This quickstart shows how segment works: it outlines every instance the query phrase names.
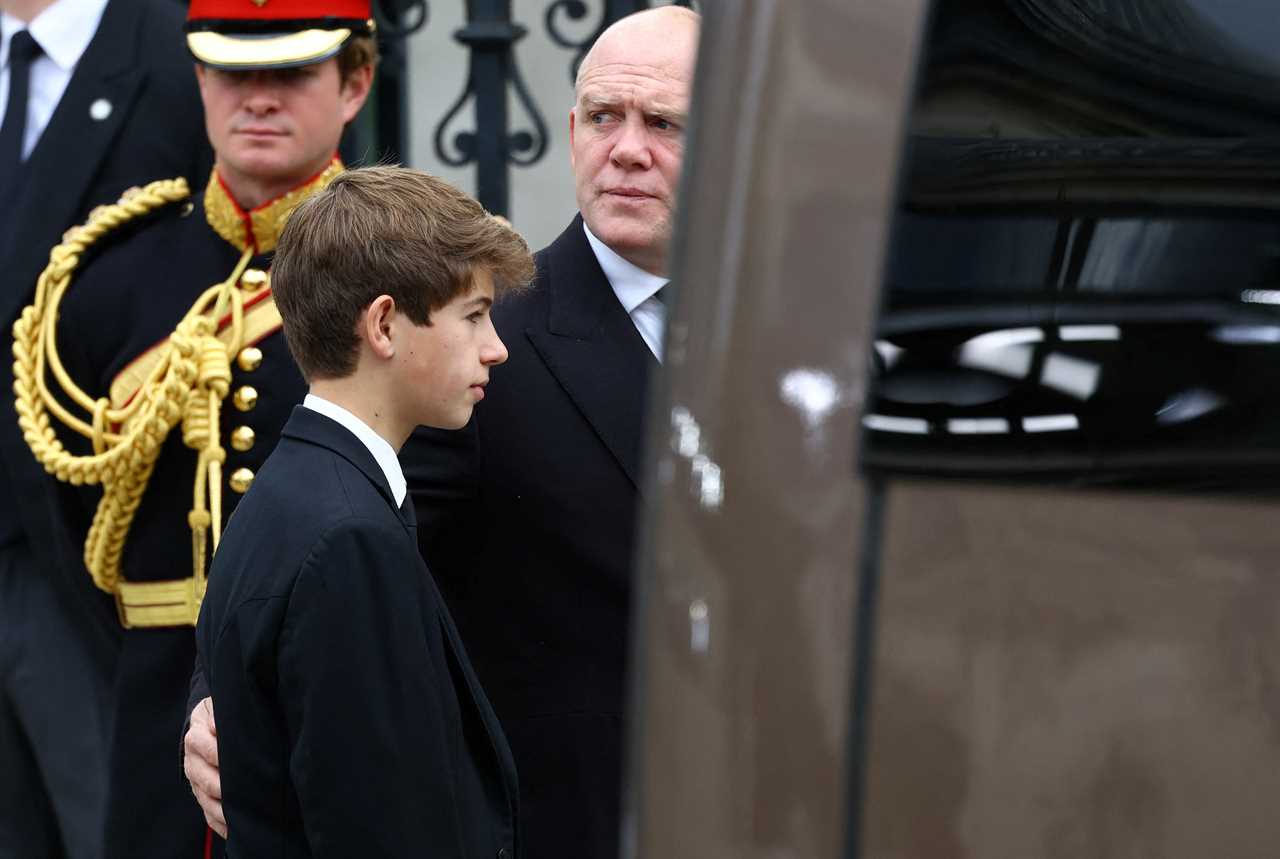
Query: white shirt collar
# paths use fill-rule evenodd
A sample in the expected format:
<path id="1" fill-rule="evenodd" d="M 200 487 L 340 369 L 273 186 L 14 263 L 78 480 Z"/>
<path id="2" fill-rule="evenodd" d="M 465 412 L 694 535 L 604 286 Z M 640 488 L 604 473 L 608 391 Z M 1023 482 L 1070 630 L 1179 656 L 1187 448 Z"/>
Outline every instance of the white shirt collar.
<path id="1" fill-rule="evenodd" d="M 605 275 L 623 307 L 629 315 L 639 306 L 669 282 L 668 278 L 652 274 L 626 260 L 593 235 L 584 220 L 583 227 L 588 241 Z"/>
<path id="2" fill-rule="evenodd" d="M 56 0 L 28 24 L 8 14 L 0 15 L 0 31 L 3 41 L 0 45 L 0 66 L 7 66 L 10 38 L 18 30 L 27 29 L 46 55 L 63 71 L 70 73 L 83 55 L 97 30 L 108 0 Z"/>
<path id="3" fill-rule="evenodd" d="M 398 506 L 403 504 L 407 491 L 406 481 L 395 451 L 390 444 L 359 418 L 346 409 L 321 397 L 308 393 L 303 402 L 304 406 L 333 420 L 348 430 L 362 442 L 372 455 L 384 473 Z"/>

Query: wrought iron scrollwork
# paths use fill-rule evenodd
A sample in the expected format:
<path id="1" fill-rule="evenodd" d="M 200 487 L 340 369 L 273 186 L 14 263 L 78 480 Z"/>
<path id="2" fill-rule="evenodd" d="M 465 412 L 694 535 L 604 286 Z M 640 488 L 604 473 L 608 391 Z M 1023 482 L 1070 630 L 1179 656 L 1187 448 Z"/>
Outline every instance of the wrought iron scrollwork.
<path id="1" fill-rule="evenodd" d="M 529 166 L 541 159 L 545 154 L 548 147 L 548 132 L 547 127 L 517 67 L 513 65 L 511 71 L 511 81 L 518 99 L 533 126 L 533 130 L 520 130 L 510 134 L 508 159 L 519 166 Z"/>
<path id="2" fill-rule="evenodd" d="M 447 165 L 458 167 L 473 163 L 477 165 L 477 198 L 492 212 L 506 215 L 509 207 L 508 165 L 528 166 L 542 158 L 548 146 L 547 126 L 522 77 L 515 61 L 513 47 L 528 31 L 510 20 L 510 0 L 472 0 L 467 5 L 468 21 L 453 37 L 469 49 L 468 77 L 463 90 L 437 126 L 434 141 L 437 157 Z M 507 104 L 508 86 L 512 89 L 527 119 L 527 128 L 511 131 Z M 447 144 L 452 126 L 468 103 L 475 103 L 475 130 L 462 130 L 452 134 L 452 152 Z"/>
<path id="3" fill-rule="evenodd" d="M 379 36 L 384 39 L 403 40 L 417 33 L 425 27 L 429 18 L 429 9 L 427 0 L 374 0 L 374 17 L 377 22 Z"/>
<path id="4" fill-rule="evenodd" d="M 570 81 L 575 81 L 578 69 L 587 52 L 604 30 L 619 19 L 629 14 L 654 6 L 649 0 L 604 0 L 603 8 L 599 22 L 592 32 L 582 39 L 575 39 L 565 34 L 560 28 L 559 16 L 572 21 L 580 21 L 587 16 L 588 8 L 584 0 L 555 0 L 547 7 L 544 17 L 545 26 L 551 40 L 558 46 L 576 51 L 569 68 Z M 696 8 L 692 0 L 676 0 L 672 5 Z"/>
<path id="5" fill-rule="evenodd" d="M 450 107 L 436 128 L 434 136 L 434 145 L 437 158 L 446 165 L 453 167 L 461 167 L 474 162 L 477 156 L 475 144 L 476 135 L 474 131 L 460 131 L 455 134 L 452 142 L 456 154 L 451 154 L 446 145 L 448 127 L 461 112 L 467 101 L 475 97 L 475 93 L 469 82 L 463 91 Z"/>

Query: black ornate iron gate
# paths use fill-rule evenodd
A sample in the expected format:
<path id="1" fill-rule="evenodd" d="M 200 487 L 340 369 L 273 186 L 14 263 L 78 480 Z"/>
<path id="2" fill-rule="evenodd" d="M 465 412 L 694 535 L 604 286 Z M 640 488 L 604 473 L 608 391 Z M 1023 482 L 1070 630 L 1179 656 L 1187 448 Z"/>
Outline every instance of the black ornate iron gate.
<path id="1" fill-rule="evenodd" d="M 529 30 L 512 19 L 512 0 L 466 0 L 466 23 L 452 35 L 468 49 L 468 74 L 463 90 L 434 128 L 434 149 L 440 161 L 456 168 L 474 164 L 477 172 L 476 196 L 489 211 L 505 216 L 509 211 L 509 174 L 512 166 L 525 167 L 540 161 L 548 147 L 548 128 L 520 73 L 514 54 L 514 46 Z M 376 0 L 375 5 L 382 61 L 370 111 L 347 145 L 351 164 L 381 159 L 404 163 L 408 145 L 408 71 L 406 39 L 429 24 L 428 0 Z M 606 0 L 592 5 L 582 0 L 551 0 L 545 10 L 543 24 L 553 43 L 573 52 L 567 68 L 571 82 L 585 53 L 607 26 L 628 14 L 662 4 L 644 0 Z M 583 21 L 593 14 L 591 5 L 597 6 L 598 23 L 586 38 L 574 39 L 562 30 L 566 21 Z M 469 101 L 474 103 L 475 121 L 473 129 L 452 130 Z M 514 126 L 507 104 L 512 92 L 525 117 Z M 673 5 L 697 8 L 694 0 L 677 0 Z"/>

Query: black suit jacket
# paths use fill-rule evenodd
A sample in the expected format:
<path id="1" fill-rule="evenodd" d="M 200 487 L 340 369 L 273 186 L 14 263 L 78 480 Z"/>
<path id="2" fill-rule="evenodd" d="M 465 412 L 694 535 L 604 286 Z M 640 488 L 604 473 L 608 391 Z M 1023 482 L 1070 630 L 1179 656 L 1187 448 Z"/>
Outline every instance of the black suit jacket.
<path id="1" fill-rule="evenodd" d="M 224 802 L 230 833 L 229 856 L 374 856 L 505 857 L 516 852 L 516 778 L 504 736 L 474 675 L 448 612 L 417 549 L 412 509 L 399 510 L 377 461 L 353 434 L 324 415 L 297 406 L 279 442 L 231 520 L 214 561 L 196 636 L 216 704 Z"/>
<path id="2" fill-rule="evenodd" d="M 659 365 L 611 288 L 588 243 L 579 216 L 552 245 L 537 254 L 537 278 L 531 291 L 501 300 L 493 310 L 496 328 L 509 350 L 509 360 L 497 369 L 468 431 L 455 434 L 420 429 L 400 455 L 419 515 L 422 549 L 444 591 L 482 681 L 505 728 L 521 776 L 524 853 L 532 859 L 600 859 L 618 854 L 625 678 L 632 565 L 647 379 Z"/>
<path id="3" fill-rule="evenodd" d="M 110 637 L 115 634 L 114 608 L 108 600 L 82 586 L 78 546 L 72 546 L 40 499 L 47 497 L 51 483 L 18 433 L 12 397 L 11 322 L 31 300 L 38 276 L 48 261 L 49 253 L 67 228 L 83 221 L 92 206 L 115 201 L 125 189 L 157 179 L 186 176 L 196 189 L 207 177 L 212 160 L 191 60 L 182 34 L 183 8 L 169 0 L 109 0 L 95 35 L 80 60 L 58 106 L 25 165 L 21 184 L 0 206 L 0 339 L 5 345 L 0 366 L 0 494 L 27 501 L 1 513 L 0 532 L 12 527 L 14 513 L 44 569 L 72 580 L 67 587 L 95 625 Z M 89 107 L 101 99 L 112 106 L 106 119 L 93 119 Z M 59 332 L 63 338 L 75 336 L 73 332 Z"/>

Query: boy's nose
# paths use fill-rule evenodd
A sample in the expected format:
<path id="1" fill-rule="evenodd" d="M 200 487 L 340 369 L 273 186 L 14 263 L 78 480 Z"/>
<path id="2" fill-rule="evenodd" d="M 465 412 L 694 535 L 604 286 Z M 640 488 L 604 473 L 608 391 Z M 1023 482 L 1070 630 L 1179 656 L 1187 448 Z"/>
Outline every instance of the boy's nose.
<path id="1" fill-rule="evenodd" d="M 488 366 L 498 365 L 504 363 L 508 357 L 508 351 L 505 345 L 495 332 L 490 342 L 482 349 L 481 356 L 482 363 Z"/>

